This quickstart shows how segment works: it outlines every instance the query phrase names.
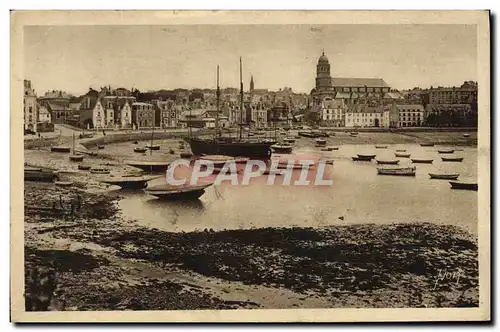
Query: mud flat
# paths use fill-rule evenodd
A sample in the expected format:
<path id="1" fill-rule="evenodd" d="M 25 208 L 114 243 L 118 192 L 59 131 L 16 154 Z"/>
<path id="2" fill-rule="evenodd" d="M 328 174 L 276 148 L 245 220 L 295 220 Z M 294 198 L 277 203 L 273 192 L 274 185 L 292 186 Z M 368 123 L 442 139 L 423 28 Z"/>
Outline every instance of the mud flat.
<path id="1" fill-rule="evenodd" d="M 311 228 L 271 228 L 175 233 L 139 227 L 132 221 L 124 220 L 116 207 L 114 197 L 81 193 L 77 213 L 57 209 L 57 201 L 65 206 L 76 198 L 74 193 L 27 187 L 25 193 L 26 206 L 37 204 L 42 210 L 27 209 L 25 223 L 25 264 L 27 303 L 32 310 L 124 310 L 270 308 L 300 307 L 305 308 L 350 307 L 437 307 L 478 306 L 478 273 L 476 240 L 471 234 L 452 226 L 435 225 L 430 223 L 377 225 L 368 224 Z M 51 300 L 44 305 L 37 302 L 36 289 L 46 289 Z M 41 282 L 47 287 L 32 287 Z"/>

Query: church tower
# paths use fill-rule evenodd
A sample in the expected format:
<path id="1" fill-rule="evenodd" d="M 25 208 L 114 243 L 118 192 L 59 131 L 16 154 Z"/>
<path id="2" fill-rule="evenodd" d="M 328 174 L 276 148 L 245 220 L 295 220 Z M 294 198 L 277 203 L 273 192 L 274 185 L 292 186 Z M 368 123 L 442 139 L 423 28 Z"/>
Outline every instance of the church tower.
<path id="1" fill-rule="evenodd" d="M 254 82 L 253 75 L 251 75 L 250 86 L 250 92 L 252 93 L 254 90 Z"/>
<path id="2" fill-rule="evenodd" d="M 332 79 L 330 75 L 330 66 L 329 61 L 323 50 L 321 57 L 320 55 L 317 65 L 316 78 L 316 85 L 312 92 L 313 104 L 317 105 L 321 103 L 321 101 L 327 97 L 334 98 L 335 96 L 335 92 L 332 85 Z"/>

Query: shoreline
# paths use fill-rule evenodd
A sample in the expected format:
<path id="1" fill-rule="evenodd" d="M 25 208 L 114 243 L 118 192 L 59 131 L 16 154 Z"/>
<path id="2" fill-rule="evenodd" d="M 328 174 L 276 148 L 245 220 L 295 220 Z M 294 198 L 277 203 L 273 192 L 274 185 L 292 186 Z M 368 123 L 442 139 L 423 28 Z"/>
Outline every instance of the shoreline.
<path id="1" fill-rule="evenodd" d="M 477 241 L 473 235 L 456 227 L 425 223 L 377 225 L 372 224 L 320 227 L 260 228 L 214 231 L 210 230 L 174 233 L 141 227 L 120 217 L 113 197 L 79 193 L 80 209 L 71 215 L 68 210 L 27 210 L 25 219 L 26 273 L 28 300 L 37 295 L 30 293 L 35 268 L 44 270 L 46 275 L 52 275 L 54 287 L 50 292 L 51 303 L 46 310 L 115 310 L 132 309 L 136 310 L 270 308 L 390 307 L 398 306 L 423 307 L 478 306 Z M 55 199 L 67 207 L 76 199 L 69 190 L 41 190 L 27 187 L 25 199 L 28 205 L 34 201 L 39 206 L 50 206 Z M 461 271 L 459 281 L 439 277 L 445 272 L 451 273 Z"/>

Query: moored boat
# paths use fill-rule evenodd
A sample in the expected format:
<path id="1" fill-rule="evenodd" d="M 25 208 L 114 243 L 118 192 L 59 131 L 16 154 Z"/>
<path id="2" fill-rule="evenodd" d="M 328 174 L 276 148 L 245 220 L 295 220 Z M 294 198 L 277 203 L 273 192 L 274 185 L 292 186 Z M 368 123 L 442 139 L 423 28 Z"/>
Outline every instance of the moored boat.
<path id="1" fill-rule="evenodd" d="M 286 153 L 284 154 L 291 153 L 293 149 L 294 148 L 290 145 L 286 144 L 280 145 L 281 144 L 276 144 L 271 147 L 274 152 L 277 153 Z"/>
<path id="2" fill-rule="evenodd" d="M 442 161 L 445 162 L 462 162 L 464 158 L 462 157 L 441 157 Z"/>
<path id="3" fill-rule="evenodd" d="M 69 156 L 69 158 L 70 160 L 75 162 L 79 162 L 83 161 L 84 157 L 84 155 L 82 154 L 73 154 Z"/>
<path id="4" fill-rule="evenodd" d="M 62 187 L 70 187 L 74 184 L 73 183 L 72 181 L 56 181 L 53 183 L 57 186 Z"/>
<path id="5" fill-rule="evenodd" d="M 162 161 L 124 161 L 125 164 L 134 167 L 150 172 L 163 172 L 167 170 L 170 164 L 170 162 Z"/>
<path id="6" fill-rule="evenodd" d="M 351 158 L 353 159 L 351 160 L 356 161 L 370 161 L 374 158 L 371 157 L 361 156 L 356 156 Z"/>
<path id="7" fill-rule="evenodd" d="M 449 182 L 450 184 L 452 189 L 465 190 L 479 191 L 478 190 L 478 184 L 477 182 L 459 181 L 451 181 Z"/>
<path id="8" fill-rule="evenodd" d="M 97 148 L 100 149 L 104 149 L 105 147 L 105 145 L 103 144 L 97 144 Z"/>
<path id="9" fill-rule="evenodd" d="M 90 172 L 93 174 L 109 174 L 110 172 L 111 171 L 107 168 L 99 167 L 94 167 L 90 169 Z"/>
<path id="10" fill-rule="evenodd" d="M 146 148 L 138 147 L 136 148 L 134 148 L 133 151 L 137 153 L 144 153 L 148 150 Z"/>
<path id="11" fill-rule="evenodd" d="M 376 160 L 377 164 L 386 165 L 395 165 L 399 164 L 399 160 Z"/>
<path id="12" fill-rule="evenodd" d="M 420 146 L 425 147 L 433 147 L 434 145 L 434 143 L 420 143 Z"/>
<path id="13" fill-rule="evenodd" d="M 146 145 L 146 148 L 150 150 L 160 150 L 160 145 L 154 145 L 148 144 L 150 145 Z"/>
<path id="14" fill-rule="evenodd" d="M 405 152 L 408 150 L 404 149 L 397 149 L 394 151 L 399 152 Z"/>
<path id="15" fill-rule="evenodd" d="M 395 156 L 397 157 L 404 158 L 409 158 L 411 154 L 406 152 L 395 152 Z"/>
<path id="16" fill-rule="evenodd" d="M 459 176 L 459 174 L 457 173 L 428 173 L 431 179 L 435 179 L 452 180 L 456 180 Z"/>
<path id="17" fill-rule="evenodd" d="M 414 166 L 410 167 L 381 167 L 377 168 L 377 171 L 379 175 L 384 175 L 405 176 L 415 176 L 416 174 L 416 168 L 417 167 Z"/>
<path id="18" fill-rule="evenodd" d="M 122 175 L 124 176 L 112 177 L 105 179 L 101 179 L 98 181 L 105 183 L 119 186 L 125 189 L 142 189 L 147 187 L 147 182 L 158 178 L 161 176 L 152 176 L 130 175 Z"/>
<path id="19" fill-rule="evenodd" d="M 319 150 L 323 151 L 332 151 L 335 149 L 332 147 L 324 147 Z"/>
<path id="20" fill-rule="evenodd" d="M 443 150 L 438 150 L 438 153 L 443 154 L 450 154 L 454 153 L 455 150 L 453 149 L 441 149 Z"/>
<path id="21" fill-rule="evenodd" d="M 431 164 L 433 163 L 433 159 L 427 159 L 415 158 L 411 158 L 411 161 L 414 163 Z"/>
<path id="22" fill-rule="evenodd" d="M 358 154 L 356 155 L 360 158 L 365 158 L 370 160 L 376 157 L 376 154 Z"/>
<path id="23" fill-rule="evenodd" d="M 90 170 L 91 168 L 91 166 L 89 165 L 79 164 L 77 168 L 80 170 Z"/>
<path id="24" fill-rule="evenodd" d="M 358 135 L 360 133 L 356 132 L 350 132 L 350 136 L 354 137 Z"/>
<path id="25" fill-rule="evenodd" d="M 388 146 L 386 145 L 375 145 L 375 148 L 378 149 L 387 149 Z"/>
<path id="26" fill-rule="evenodd" d="M 463 137 L 467 138 L 471 136 L 469 135 L 471 134 L 465 133 L 464 132 Z"/>
<path id="27" fill-rule="evenodd" d="M 52 147 L 51 148 L 51 152 L 66 153 L 72 152 L 70 147 L 62 146 L 54 146 Z"/>
<path id="28" fill-rule="evenodd" d="M 193 185 L 186 185 L 178 186 L 166 184 L 154 186 L 149 188 L 145 189 L 145 193 L 156 197 L 160 199 L 171 200 L 192 200 L 197 199 L 203 195 L 206 188 L 212 185 L 212 183 L 207 184 Z"/>
<path id="29" fill-rule="evenodd" d="M 284 141 L 286 143 L 292 144 L 295 143 L 296 139 L 295 141 L 295 138 L 293 138 L 287 137 L 289 138 L 285 138 Z"/>
<path id="30" fill-rule="evenodd" d="M 318 137 L 315 141 L 317 147 L 322 147 L 326 145 L 326 140 L 319 138 Z"/>

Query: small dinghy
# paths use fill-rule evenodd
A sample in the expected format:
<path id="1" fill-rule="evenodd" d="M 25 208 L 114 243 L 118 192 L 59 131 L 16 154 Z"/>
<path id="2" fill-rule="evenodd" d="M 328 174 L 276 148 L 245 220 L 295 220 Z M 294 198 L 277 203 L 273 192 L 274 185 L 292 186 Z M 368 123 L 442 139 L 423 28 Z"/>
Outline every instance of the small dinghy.
<path id="1" fill-rule="evenodd" d="M 395 165 L 399 164 L 399 160 L 376 160 L 377 164 L 384 165 Z"/>
<path id="2" fill-rule="evenodd" d="M 91 166 L 89 165 L 79 164 L 77 168 L 80 170 L 90 170 L 91 168 Z"/>
<path id="3" fill-rule="evenodd" d="M 152 150 L 160 150 L 160 145 L 146 145 L 146 148 Z"/>
<path id="4" fill-rule="evenodd" d="M 459 176 L 459 174 L 457 173 L 428 173 L 431 179 L 435 179 L 452 180 L 456 180 Z"/>
<path id="5" fill-rule="evenodd" d="M 425 147 L 433 147 L 434 145 L 434 143 L 420 143 L 420 146 Z"/>
<path id="6" fill-rule="evenodd" d="M 96 168 L 91 168 L 90 171 L 93 174 L 109 174 L 110 172 L 111 171 L 107 168 L 101 167 L 94 167 Z"/>
<path id="7" fill-rule="evenodd" d="M 180 154 L 180 158 L 187 159 L 189 159 L 193 157 L 193 154 L 191 153 L 185 152 L 181 152 Z"/>
<path id="8" fill-rule="evenodd" d="M 465 133 L 464 132 L 463 137 L 467 138 L 471 136 L 469 135 L 471 134 Z"/>
<path id="9" fill-rule="evenodd" d="M 464 158 L 462 157 L 441 157 L 442 161 L 445 162 L 462 162 Z"/>
<path id="10" fill-rule="evenodd" d="M 331 147 L 325 147 L 320 149 L 322 151 L 330 151 L 335 150 Z"/>
<path id="11" fill-rule="evenodd" d="M 385 167 L 377 168 L 377 171 L 379 175 L 383 175 L 404 176 L 415 176 L 416 174 L 416 168 L 417 167 L 414 166 L 410 167 Z"/>
<path id="12" fill-rule="evenodd" d="M 438 153 L 443 154 L 450 154 L 454 153 L 455 150 L 451 149 L 446 149 L 442 150 L 438 150 Z"/>
<path id="13" fill-rule="evenodd" d="M 315 141 L 316 145 L 316 147 L 322 147 L 326 145 L 326 140 L 322 139 L 318 138 L 320 139 L 316 139 Z"/>
<path id="14" fill-rule="evenodd" d="M 73 183 L 72 181 L 56 181 L 53 183 L 57 186 L 62 187 L 70 187 L 74 184 Z"/>
<path id="15" fill-rule="evenodd" d="M 370 157 L 364 157 L 356 156 L 351 158 L 353 159 L 351 160 L 356 161 L 370 161 L 374 158 Z"/>
<path id="16" fill-rule="evenodd" d="M 395 152 L 395 156 L 401 158 L 409 158 L 411 154 L 406 152 Z"/>
<path id="17" fill-rule="evenodd" d="M 142 189 L 147 187 L 147 182 L 158 178 L 162 176 L 144 176 L 138 175 L 130 174 L 126 175 L 104 179 L 98 181 L 109 184 L 114 185 L 120 186 L 121 188 L 128 189 Z"/>
<path id="18" fill-rule="evenodd" d="M 141 169 L 144 171 L 153 172 L 163 172 L 167 170 L 170 164 L 170 162 L 162 161 L 124 161 L 125 164 L 134 167 Z"/>
<path id="19" fill-rule="evenodd" d="M 133 151 L 137 153 L 144 153 L 148 150 L 146 148 L 136 147 L 138 148 L 134 148 Z"/>
<path id="20" fill-rule="evenodd" d="M 350 132 L 350 136 L 353 137 L 357 136 L 358 134 L 358 132 Z"/>
<path id="21" fill-rule="evenodd" d="M 104 149 L 105 147 L 106 146 L 102 144 L 98 144 L 97 147 L 99 149 Z"/>
<path id="22" fill-rule="evenodd" d="M 70 147 L 60 146 L 54 146 L 56 147 L 51 147 L 51 152 L 66 153 L 72 152 Z"/>
<path id="23" fill-rule="evenodd" d="M 378 149 L 387 149 L 388 146 L 386 145 L 375 145 L 375 148 Z"/>
<path id="24" fill-rule="evenodd" d="M 295 143 L 296 140 L 293 138 L 285 138 L 284 141 L 286 143 L 292 144 Z"/>
<path id="25" fill-rule="evenodd" d="M 369 160 L 370 160 L 376 157 L 376 154 L 357 154 L 357 157 L 362 159 Z"/>
<path id="26" fill-rule="evenodd" d="M 84 155 L 82 154 L 71 154 L 69 157 L 70 161 L 79 162 L 83 161 L 84 157 Z"/>
<path id="27" fill-rule="evenodd" d="M 410 160 L 414 163 L 431 164 L 433 163 L 433 159 L 423 159 L 417 158 L 413 158 Z"/>
<path id="28" fill-rule="evenodd" d="M 405 152 L 408 150 L 404 149 L 397 149 L 394 151 L 399 152 Z"/>
<path id="29" fill-rule="evenodd" d="M 478 191 L 478 184 L 477 182 L 461 181 L 450 181 L 451 189 L 463 190 L 467 190 Z"/>
<path id="30" fill-rule="evenodd" d="M 284 154 L 291 153 L 293 149 L 294 148 L 290 145 L 286 144 L 280 145 L 281 144 L 276 144 L 272 146 L 271 145 L 271 149 L 276 153 L 286 153 Z"/>
<path id="31" fill-rule="evenodd" d="M 158 199 L 173 200 L 193 200 L 197 199 L 203 195 L 206 188 L 212 185 L 212 183 L 207 184 L 195 185 L 188 185 L 176 186 L 167 184 L 155 186 L 146 189 L 145 193 L 160 198 Z"/>
<path id="32" fill-rule="evenodd" d="M 138 144 L 139 142 L 138 141 L 134 141 L 133 144 Z"/>

